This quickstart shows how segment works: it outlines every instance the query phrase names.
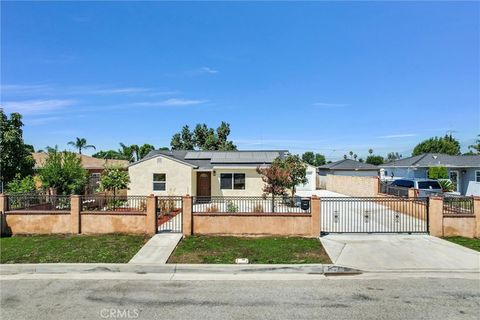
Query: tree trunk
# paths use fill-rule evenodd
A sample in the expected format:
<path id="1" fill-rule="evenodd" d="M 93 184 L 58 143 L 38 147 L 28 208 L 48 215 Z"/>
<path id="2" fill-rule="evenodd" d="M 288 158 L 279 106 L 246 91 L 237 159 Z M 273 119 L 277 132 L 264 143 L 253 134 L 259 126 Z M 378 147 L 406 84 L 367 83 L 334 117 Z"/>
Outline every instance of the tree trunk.
<path id="1" fill-rule="evenodd" d="M 275 196 L 272 192 L 272 211 L 274 214 L 275 210 Z"/>

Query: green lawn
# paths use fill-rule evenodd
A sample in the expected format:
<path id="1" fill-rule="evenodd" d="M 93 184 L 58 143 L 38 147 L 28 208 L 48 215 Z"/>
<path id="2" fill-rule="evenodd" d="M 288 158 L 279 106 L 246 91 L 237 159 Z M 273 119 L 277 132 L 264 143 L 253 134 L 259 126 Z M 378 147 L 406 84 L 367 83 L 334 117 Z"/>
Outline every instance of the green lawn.
<path id="1" fill-rule="evenodd" d="M 312 263 L 331 263 L 329 258 L 318 239 L 312 239 L 293 237 L 230 237 L 190 236 L 181 241 L 168 261 L 170 263 L 195 263 L 230 264 L 235 263 L 235 258 L 248 258 L 250 263 L 259 264 L 263 263 L 268 264 L 289 264 Z"/>
<path id="2" fill-rule="evenodd" d="M 480 238 L 469 238 L 457 236 L 453 237 L 444 237 L 443 239 L 447 240 L 452 242 L 466 247 L 477 251 L 480 251 Z"/>
<path id="3" fill-rule="evenodd" d="M 0 262 L 3 263 L 110 263 L 127 263 L 149 238 L 148 236 L 140 235 L 113 235 L 106 235 L 91 236 L 81 235 L 51 235 L 17 236 L 0 238 Z"/>

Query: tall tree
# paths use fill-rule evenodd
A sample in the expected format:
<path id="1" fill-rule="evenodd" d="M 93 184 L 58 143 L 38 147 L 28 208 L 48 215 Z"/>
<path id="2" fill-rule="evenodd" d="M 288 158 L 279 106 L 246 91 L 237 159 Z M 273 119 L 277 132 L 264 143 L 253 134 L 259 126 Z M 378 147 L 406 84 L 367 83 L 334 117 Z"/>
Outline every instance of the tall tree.
<path id="1" fill-rule="evenodd" d="M 397 152 L 392 152 L 388 153 L 386 158 L 387 162 L 391 162 L 396 160 L 400 160 L 402 157 L 402 155 Z"/>
<path id="2" fill-rule="evenodd" d="M 310 151 L 306 151 L 302 156 L 302 160 L 307 163 L 309 164 L 317 167 L 325 164 L 326 162 L 325 156 L 321 154 L 312 152 Z"/>
<path id="3" fill-rule="evenodd" d="M 31 153 L 32 149 L 24 143 L 22 125 L 23 127 L 22 116 L 18 113 L 12 113 L 9 119 L 2 109 L 0 109 L 0 192 L 3 192 L 3 186 L 11 181 L 16 177 L 21 179 L 22 178 L 32 174 L 35 162 Z"/>
<path id="4" fill-rule="evenodd" d="M 351 158 L 352 158 L 354 154 L 353 151 L 350 151 L 349 154 Z"/>
<path id="5" fill-rule="evenodd" d="M 471 152 L 475 154 L 480 154 L 480 134 L 478 134 L 474 144 L 468 146 L 468 147 L 470 151 Z"/>
<path id="6" fill-rule="evenodd" d="M 139 147 L 138 160 L 140 160 L 144 158 L 147 154 L 156 149 L 155 148 L 153 145 L 149 144 L 144 144 Z"/>
<path id="7" fill-rule="evenodd" d="M 122 155 L 120 155 L 118 151 L 114 150 L 106 150 L 102 151 L 102 150 L 93 154 L 92 157 L 103 159 L 123 159 Z"/>
<path id="8" fill-rule="evenodd" d="M 172 150 L 221 150 L 225 151 L 236 150 L 236 146 L 232 143 L 234 142 L 227 140 L 230 133 L 230 127 L 228 123 L 222 122 L 220 126 L 215 131 L 213 128 L 209 128 L 206 124 L 197 124 L 194 130 L 190 131 L 188 124 L 182 128 L 181 132 L 174 134 L 171 140 L 171 144 Z"/>
<path id="9" fill-rule="evenodd" d="M 373 154 L 373 150 L 371 147 L 368 151 L 369 154 Z"/>
<path id="10" fill-rule="evenodd" d="M 70 145 L 76 148 L 77 149 L 79 154 L 82 154 L 82 150 L 87 149 L 92 149 L 96 150 L 96 147 L 93 145 L 87 144 L 87 140 L 84 138 L 75 137 L 77 138 L 75 139 L 77 140 L 68 142 L 68 145 Z"/>
<path id="11" fill-rule="evenodd" d="M 416 156 L 425 153 L 442 153 L 452 155 L 460 155 L 460 143 L 450 134 L 448 134 L 443 137 L 436 137 L 425 140 L 420 143 L 415 147 L 413 151 L 412 156 Z"/>
<path id="12" fill-rule="evenodd" d="M 384 163 L 384 160 L 382 156 L 374 155 L 369 155 L 366 159 L 366 163 L 374 165 L 379 165 Z"/>
<path id="13" fill-rule="evenodd" d="M 314 152 L 308 151 L 302 154 L 302 160 L 307 163 L 311 165 L 315 165 L 315 156 Z"/>

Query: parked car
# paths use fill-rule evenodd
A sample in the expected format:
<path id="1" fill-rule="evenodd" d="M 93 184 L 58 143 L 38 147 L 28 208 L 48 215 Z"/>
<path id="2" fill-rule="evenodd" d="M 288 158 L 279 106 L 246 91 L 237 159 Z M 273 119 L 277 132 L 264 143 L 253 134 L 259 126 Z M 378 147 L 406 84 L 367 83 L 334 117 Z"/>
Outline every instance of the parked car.
<path id="1" fill-rule="evenodd" d="M 425 197 L 434 194 L 440 194 L 444 192 L 442 188 L 437 180 L 423 179 L 397 179 L 390 183 L 390 186 L 396 186 L 406 188 L 413 188 L 417 190 L 417 196 L 421 197 Z"/>

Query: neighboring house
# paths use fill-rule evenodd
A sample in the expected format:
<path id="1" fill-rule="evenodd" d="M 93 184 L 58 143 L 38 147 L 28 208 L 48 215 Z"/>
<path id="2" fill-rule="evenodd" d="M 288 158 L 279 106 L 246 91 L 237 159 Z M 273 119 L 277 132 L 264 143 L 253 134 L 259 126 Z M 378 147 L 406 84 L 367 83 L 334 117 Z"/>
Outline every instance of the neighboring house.
<path id="1" fill-rule="evenodd" d="M 318 167 L 317 171 L 320 176 L 325 176 L 328 174 L 332 175 L 351 176 L 378 176 L 379 172 L 379 167 L 369 164 L 349 159 L 346 159 L 334 162 Z"/>
<path id="2" fill-rule="evenodd" d="M 454 184 L 456 191 L 463 195 L 480 195 L 480 155 L 465 155 L 455 156 L 444 154 L 429 153 L 398 160 L 385 164 L 381 165 L 381 177 L 386 179 L 407 178 L 428 178 L 428 167 L 441 166 L 447 168 L 449 177 Z"/>
<path id="3" fill-rule="evenodd" d="M 126 169 L 129 163 L 127 160 L 106 159 L 102 159 L 89 156 L 82 154 L 77 154 L 77 156 L 81 158 L 82 167 L 88 171 L 89 175 L 89 181 L 87 189 L 87 193 L 93 193 L 98 186 L 101 178 L 101 174 L 103 173 L 105 166 L 110 166 L 114 165 L 122 167 Z M 37 170 L 42 168 L 48 155 L 47 153 L 43 152 L 36 152 L 31 154 L 35 161 L 34 169 Z"/>
<path id="4" fill-rule="evenodd" d="M 289 151 L 281 150 L 253 151 L 187 151 L 183 150 L 165 151 L 156 150 L 149 153 L 145 158 L 130 165 L 128 169 L 130 178 L 128 195 L 147 195 L 152 194 L 160 196 L 172 195 L 213 196 L 262 196 L 264 184 L 261 176 L 256 172 L 256 168 L 268 166 L 278 157 L 282 158 L 287 155 Z M 315 168 L 310 166 L 306 172 L 310 172 L 309 181 L 306 185 L 298 187 L 305 189 L 310 188 L 315 191 Z"/>

